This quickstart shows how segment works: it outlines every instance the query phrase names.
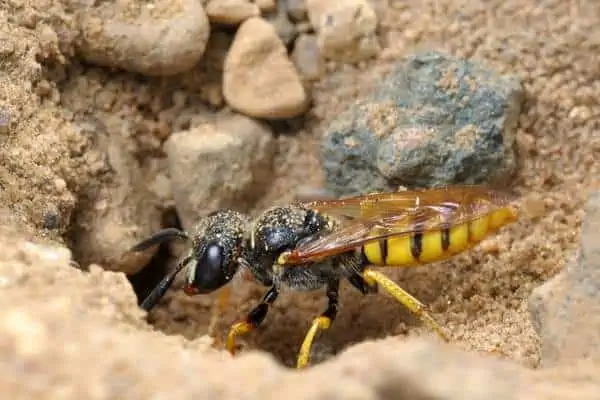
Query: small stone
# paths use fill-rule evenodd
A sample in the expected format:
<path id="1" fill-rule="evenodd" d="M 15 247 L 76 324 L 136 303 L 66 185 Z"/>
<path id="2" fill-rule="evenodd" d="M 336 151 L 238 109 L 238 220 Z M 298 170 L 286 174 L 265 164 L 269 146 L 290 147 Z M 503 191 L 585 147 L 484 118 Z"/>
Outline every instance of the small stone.
<path id="1" fill-rule="evenodd" d="M 438 52 L 427 52 L 411 56 L 388 75 L 369 96 L 360 99 L 330 125 L 322 139 L 322 157 L 326 188 L 339 196 L 378 191 L 395 190 L 400 185 L 408 187 L 428 187 L 460 183 L 467 184 L 499 182 L 511 175 L 517 166 L 514 150 L 515 133 L 523 98 L 523 89 L 518 77 L 500 75 L 479 65 Z"/>
<path id="2" fill-rule="evenodd" d="M 10 132 L 11 120 L 11 115 L 9 111 L 5 109 L 0 109 L 0 134 L 7 134 Z"/>
<path id="3" fill-rule="evenodd" d="M 55 178 L 53 182 L 55 187 L 58 192 L 62 192 L 66 190 L 64 189 L 67 189 L 67 185 L 64 179 L 60 178 Z"/>
<path id="4" fill-rule="evenodd" d="M 149 183 L 149 190 L 159 199 L 162 204 L 167 204 L 172 198 L 171 183 L 168 177 L 163 173 L 158 173 L 153 180 Z"/>
<path id="5" fill-rule="evenodd" d="M 519 149 L 520 150 L 524 153 L 525 153 L 529 152 L 535 149 L 536 138 L 529 134 L 521 132 L 517 132 L 519 133 L 516 136 L 516 142 Z"/>
<path id="6" fill-rule="evenodd" d="M 323 58 L 321 56 L 319 48 L 317 44 L 317 39 L 315 35 L 309 35 L 303 34 L 298 37 L 295 42 L 292 58 L 299 73 L 307 80 L 317 80 L 321 78 L 325 72 L 325 66 Z"/>
<path id="7" fill-rule="evenodd" d="M 266 125 L 241 115 L 227 115 L 220 117 L 215 124 L 207 124 L 185 131 L 176 132 L 166 141 L 164 147 L 168 157 L 169 172 L 171 177 L 171 186 L 176 207 L 184 228 L 189 231 L 200 217 L 210 212 L 223 208 L 246 209 L 263 194 L 267 186 L 272 182 L 273 160 L 275 149 L 275 142 L 271 131 Z"/>
<path id="8" fill-rule="evenodd" d="M 224 62 L 223 87 L 224 97 L 230 107 L 243 114 L 257 118 L 280 119 L 297 117 L 305 112 L 309 105 L 308 98 L 297 71 L 287 55 L 286 49 L 273 26 L 261 18 L 249 18 L 239 28 Z"/>
<path id="9" fill-rule="evenodd" d="M 318 35 L 318 43 L 322 53 L 326 58 L 337 61 L 354 63 L 371 58 L 377 55 L 381 49 L 376 32 L 378 22 L 376 13 L 370 4 L 365 0 L 307 0 L 307 6 L 309 18 Z"/>
<path id="10" fill-rule="evenodd" d="M 59 228 L 60 224 L 60 216 L 55 206 L 49 206 L 50 209 L 46 211 L 44 215 L 44 219 L 42 225 L 43 229 L 53 230 Z"/>
<path id="11" fill-rule="evenodd" d="M 537 219 L 543 216 L 546 212 L 546 205 L 543 196 L 538 194 L 532 193 L 523 198 L 521 202 L 522 209 L 525 215 L 529 218 L 533 219 Z"/>
<path id="12" fill-rule="evenodd" d="M 534 290 L 529 300 L 529 308 L 533 324 L 541 339 L 541 363 L 545 368 L 559 364 L 569 365 L 581 359 L 586 359 L 600 362 L 600 285 L 600 243 L 597 236 L 600 231 L 600 192 L 596 192 L 590 196 L 585 208 L 585 215 L 581 228 L 581 241 L 577 259 L 567 265 L 563 271 L 549 281 Z"/>
<path id="13" fill-rule="evenodd" d="M 569 118 L 579 121 L 587 121 L 591 116 L 593 112 L 591 110 L 588 106 L 574 106 L 569 113 Z"/>
<path id="14" fill-rule="evenodd" d="M 297 36 L 298 32 L 295 25 L 291 22 L 287 14 L 283 8 L 278 10 L 275 14 L 265 17 L 266 20 L 273 25 L 278 35 L 282 41 L 287 48 L 294 40 Z"/>
<path id="15" fill-rule="evenodd" d="M 308 15 L 307 11 L 307 7 L 306 0 L 286 0 L 286 6 L 288 14 L 292 20 L 298 22 L 306 20 Z"/>
<path id="16" fill-rule="evenodd" d="M 314 30 L 312 26 L 309 22 L 300 22 L 295 25 L 296 27 L 297 32 L 300 34 L 305 34 L 314 33 Z"/>
<path id="17" fill-rule="evenodd" d="M 254 0 L 254 2 L 259 8 L 261 12 L 266 13 L 275 11 L 277 8 L 276 0 Z"/>
<path id="18" fill-rule="evenodd" d="M 210 22 L 228 25 L 238 25 L 249 18 L 259 16 L 260 12 L 259 6 L 250 2 L 247 0 L 211 0 L 207 5 L 205 9 Z"/>

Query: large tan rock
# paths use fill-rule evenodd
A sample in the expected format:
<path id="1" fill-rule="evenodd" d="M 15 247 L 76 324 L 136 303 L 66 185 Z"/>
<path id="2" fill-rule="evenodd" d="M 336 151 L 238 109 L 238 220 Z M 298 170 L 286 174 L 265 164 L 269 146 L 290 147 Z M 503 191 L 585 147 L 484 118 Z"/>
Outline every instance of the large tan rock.
<path id="1" fill-rule="evenodd" d="M 81 24 L 81 39 L 78 47 L 81 55 L 88 62 L 99 65 L 119 68 L 151 76 L 167 76 L 177 74 L 192 68 L 204 55 L 210 34 L 209 21 L 201 3 L 196 0 L 170 0 L 153 2 L 153 7 L 133 1 L 105 2 L 90 7 L 81 2 L 71 2 L 75 6 L 82 5 L 74 10 L 80 14 Z"/>

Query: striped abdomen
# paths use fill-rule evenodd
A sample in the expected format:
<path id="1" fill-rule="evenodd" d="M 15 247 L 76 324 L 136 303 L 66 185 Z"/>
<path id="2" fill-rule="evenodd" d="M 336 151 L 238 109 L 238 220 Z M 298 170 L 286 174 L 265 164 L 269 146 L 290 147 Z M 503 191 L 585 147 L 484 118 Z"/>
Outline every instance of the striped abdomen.
<path id="1" fill-rule="evenodd" d="M 472 247 L 503 226 L 516 220 L 516 214 L 510 207 L 498 209 L 488 214 L 468 222 L 456 225 L 449 228 L 425 232 L 415 232 L 411 234 L 384 239 L 366 244 L 361 249 L 370 264 L 382 266 L 405 266 L 428 263 L 441 260 L 466 250 Z"/>

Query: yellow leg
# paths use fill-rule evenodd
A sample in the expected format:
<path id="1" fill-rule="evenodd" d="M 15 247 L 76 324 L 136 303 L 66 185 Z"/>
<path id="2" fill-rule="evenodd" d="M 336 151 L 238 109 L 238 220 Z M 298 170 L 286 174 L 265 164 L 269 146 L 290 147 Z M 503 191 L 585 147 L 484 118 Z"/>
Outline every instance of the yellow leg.
<path id="1" fill-rule="evenodd" d="M 303 342 L 300 349 L 297 361 L 297 368 L 303 368 L 307 366 L 309 362 L 311 350 L 313 344 L 317 333 L 320 330 L 325 330 L 329 328 L 332 322 L 330 318 L 326 316 L 319 316 L 313 320 L 311 327 L 307 333 Z"/>
<path id="2" fill-rule="evenodd" d="M 226 348 L 232 355 L 235 354 L 236 348 L 236 340 L 237 336 L 249 333 L 254 329 L 253 325 L 250 323 L 245 321 L 241 321 L 233 325 L 229 330 L 226 342 Z"/>
<path id="3" fill-rule="evenodd" d="M 339 279 L 334 279 L 327 283 L 327 289 L 326 293 L 328 300 L 328 304 L 326 310 L 318 317 L 313 320 L 312 324 L 305 337 L 299 352 L 297 362 L 297 368 L 305 368 L 309 363 L 312 346 L 319 330 L 325 330 L 329 328 L 336 317 L 337 313 L 339 297 Z"/>
<path id="4" fill-rule="evenodd" d="M 370 284 L 377 283 L 382 288 L 391 296 L 406 307 L 434 330 L 444 341 L 448 342 L 449 340 L 448 336 L 426 310 L 426 307 L 419 301 L 383 274 L 370 268 L 366 268 L 362 274 L 364 279 Z"/>
<path id="5" fill-rule="evenodd" d="M 270 306 L 274 302 L 278 296 L 278 290 L 276 286 L 273 286 L 267 291 L 262 300 L 255 308 L 251 310 L 244 321 L 238 322 L 231 327 L 227 336 L 226 347 L 231 354 L 235 354 L 236 346 L 236 337 L 250 332 L 262 323 L 266 316 Z"/>

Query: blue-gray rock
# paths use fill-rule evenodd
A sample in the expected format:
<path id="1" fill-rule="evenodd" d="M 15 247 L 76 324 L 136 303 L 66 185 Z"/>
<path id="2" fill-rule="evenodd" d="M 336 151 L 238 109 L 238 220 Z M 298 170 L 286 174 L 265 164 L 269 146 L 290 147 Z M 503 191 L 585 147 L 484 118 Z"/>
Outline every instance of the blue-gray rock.
<path id="1" fill-rule="evenodd" d="M 565 269 L 550 280 L 534 290 L 529 300 L 529 309 L 534 327 L 540 336 L 541 342 L 541 364 L 546 367 L 559 364 L 570 365 L 580 359 L 586 359 L 600 362 L 600 242 L 599 238 L 600 228 L 600 192 L 596 192 L 590 196 L 585 208 L 585 215 L 581 228 L 581 241 L 576 260 L 567 264 Z"/>
<path id="2" fill-rule="evenodd" d="M 516 158 L 513 147 L 516 128 L 523 98 L 523 90 L 519 79 L 512 76 L 503 76 L 472 62 L 459 59 L 438 52 L 428 52 L 412 56 L 399 66 L 366 98 L 359 100 L 332 123 L 322 139 L 322 164 L 324 169 L 326 189 L 339 196 L 386 190 L 396 190 L 399 186 L 412 187 L 431 187 L 449 184 L 464 183 L 468 184 L 498 182 L 512 175 L 516 168 Z"/>

